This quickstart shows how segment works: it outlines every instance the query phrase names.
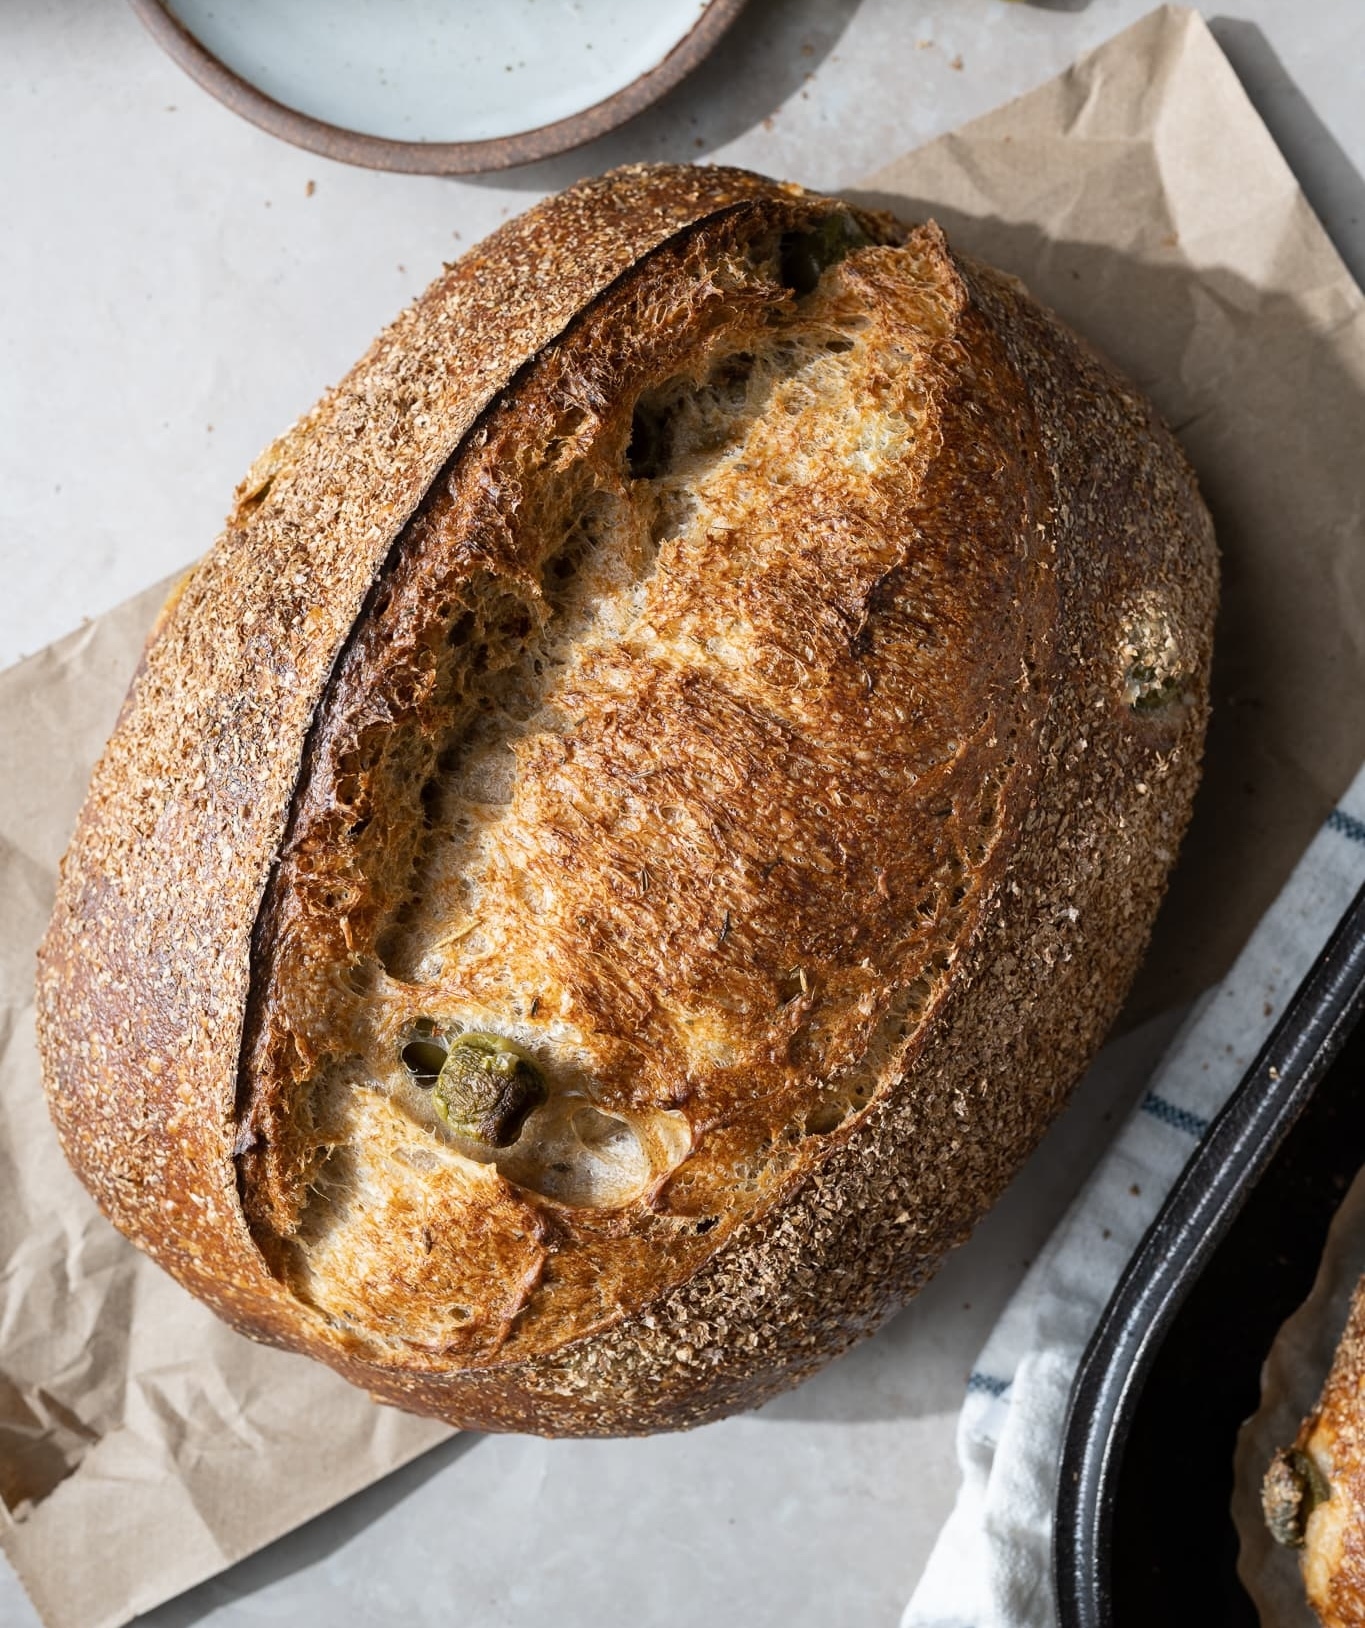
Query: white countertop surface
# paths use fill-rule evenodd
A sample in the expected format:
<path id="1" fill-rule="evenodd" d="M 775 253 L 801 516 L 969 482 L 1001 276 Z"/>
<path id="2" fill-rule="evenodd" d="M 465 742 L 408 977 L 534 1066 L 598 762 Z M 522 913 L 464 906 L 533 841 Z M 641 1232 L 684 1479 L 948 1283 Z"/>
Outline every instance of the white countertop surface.
<path id="1" fill-rule="evenodd" d="M 451 258 L 544 192 L 625 160 L 714 158 L 833 189 L 1043 80 L 1150 9 L 1148 0 L 941 0 L 754 0 L 711 60 L 653 110 L 598 143 L 525 170 L 463 182 L 351 170 L 277 142 L 223 109 L 165 58 L 120 0 L 5 0 L 0 10 L 0 149 L 7 219 L 0 235 L 0 667 L 188 563 L 212 541 L 234 485 L 256 453 L 356 359 L 374 333 Z M 865 1347 L 762 1412 L 686 1435 L 628 1444 L 462 1437 L 142 1622 L 226 1628 L 462 1624 L 609 1628 L 690 1620 L 716 1625 L 893 1624 L 955 1490 L 952 1426 L 968 1367 L 995 1314 L 1127 1103 L 1169 1028 L 1169 1020 L 1129 1038 L 1087 1084 L 1002 1205 L 920 1299 Z M 1365 6 L 1358 0 L 1226 0 L 1201 7 L 1350 267 L 1365 280 Z M 0 1560 L 0 1625 L 33 1628 L 38 1620 Z M 717 1433 L 744 1441 L 717 1483 Z M 463 1541 L 477 1509 L 479 1543 Z"/>

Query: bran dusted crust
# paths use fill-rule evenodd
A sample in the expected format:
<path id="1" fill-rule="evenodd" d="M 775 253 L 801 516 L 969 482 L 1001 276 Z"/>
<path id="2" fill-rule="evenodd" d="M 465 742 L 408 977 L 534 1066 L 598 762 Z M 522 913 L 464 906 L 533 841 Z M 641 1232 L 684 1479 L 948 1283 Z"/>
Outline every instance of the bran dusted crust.
<path id="1" fill-rule="evenodd" d="M 647 928 L 686 926 L 695 900 L 681 883 L 624 913 L 620 965 L 644 968 L 644 1006 L 625 1007 L 558 946 L 556 1009 L 572 1017 L 614 1112 L 673 1111 L 688 1119 L 694 1153 L 645 1195 L 587 1215 L 475 1164 L 456 1206 L 485 1266 L 471 1277 L 452 1238 L 430 1279 L 467 1297 L 468 1327 L 426 1344 L 401 1336 L 424 1282 L 399 1247 L 412 1215 L 364 1246 L 385 1319 L 369 1324 L 298 1263 L 312 1166 L 288 1157 L 317 1057 L 303 969 L 351 956 L 332 912 L 303 909 L 319 875 L 355 889 L 353 938 L 376 934 L 402 888 L 395 878 L 308 834 L 334 831 L 347 703 L 382 678 L 406 561 L 454 536 L 482 456 L 555 404 L 553 368 L 599 317 L 608 343 L 614 309 L 675 313 L 687 359 L 689 244 L 802 231 L 838 206 L 734 171 L 624 171 L 544 204 L 455 266 L 245 481 L 230 528 L 158 629 L 83 812 L 40 965 L 40 1034 L 53 1111 L 69 1157 L 114 1222 L 245 1332 L 310 1352 L 387 1401 L 469 1426 L 608 1435 L 686 1426 L 756 1403 L 807 1374 L 895 1311 L 992 1203 L 1093 1055 L 1135 970 L 1190 808 L 1202 740 L 1216 577 L 1212 531 L 1187 464 L 1141 398 L 1006 278 L 955 259 L 932 227 L 905 242 L 906 287 L 893 250 L 860 249 L 826 279 L 863 281 L 863 304 L 908 325 L 924 397 L 902 484 L 873 516 L 889 555 L 865 560 L 841 643 L 798 573 L 768 572 L 753 614 L 818 632 L 821 683 L 846 714 L 747 695 L 776 728 L 707 859 L 763 871 L 735 834 L 780 827 L 792 752 L 838 774 L 849 738 L 897 767 L 884 794 L 831 821 L 839 843 L 790 867 L 782 893 L 744 895 L 755 926 L 693 933 L 684 978 L 641 954 Z M 591 705 L 579 726 L 592 751 L 555 745 L 522 775 L 545 792 L 524 829 L 557 839 L 570 829 L 545 788 L 568 783 L 579 800 L 613 784 L 631 729 Z M 749 1048 L 746 1073 L 699 1069 L 658 1014 L 700 994 L 743 1006 L 759 979 L 775 999 L 723 1038 Z M 698 759 L 722 709 L 693 682 L 668 691 L 669 761 Z M 959 871 L 926 927 L 913 880 L 943 856 L 927 837 L 928 817 L 955 824 Z M 639 379 L 673 342 L 622 320 L 604 381 Z M 580 877 L 582 915 L 605 919 L 616 835 L 599 820 Z M 919 738 L 864 672 L 869 655 L 924 684 Z M 802 1132 L 752 1193 L 725 1175 L 795 1123 Z M 783 932 L 820 948 L 810 980 L 788 988 L 775 944 Z M 536 951 L 509 908 L 506 962 L 518 998 Z M 912 671 L 927 601 L 947 633 L 931 669 Z M 514 526 L 493 572 L 536 574 Z M 830 491 L 798 498 L 817 532 Z M 989 784 L 989 841 L 968 833 Z M 874 239 L 900 241 L 892 224 L 860 218 Z M 486 999 L 470 961 L 460 998 Z M 628 432 L 603 429 L 602 458 Z M 399 797 L 389 826 L 407 843 Z"/>
<path id="2" fill-rule="evenodd" d="M 1323 1498 L 1306 1514 L 1301 1480 L 1292 1489 L 1295 1519 L 1302 1542 L 1299 1558 L 1308 1602 L 1325 1628 L 1358 1628 L 1365 1623 L 1365 1423 L 1359 1401 L 1365 1384 L 1365 1288 L 1356 1286 L 1347 1322 L 1315 1410 L 1303 1421 L 1294 1444 L 1295 1453 L 1308 1456 L 1320 1476 Z M 1277 1467 L 1286 1455 L 1277 1455 Z"/>

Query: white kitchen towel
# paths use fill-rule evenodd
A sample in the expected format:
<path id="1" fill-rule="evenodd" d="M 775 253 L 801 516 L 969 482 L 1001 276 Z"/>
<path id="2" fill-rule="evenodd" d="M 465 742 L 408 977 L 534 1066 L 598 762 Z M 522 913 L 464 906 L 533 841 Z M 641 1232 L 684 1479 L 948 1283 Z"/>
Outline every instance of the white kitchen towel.
<path id="1" fill-rule="evenodd" d="M 957 1453 L 963 1485 L 902 1619 L 902 1628 L 1053 1628 L 1056 1614 L 1051 1565 L 1052 1521 L 1062 1434 L 1072 1379 L 1087 1342 L 1127 1262 L 1209 1123 L 1235 1087 L 1365 878 L 1365 774 L 1363 768 L 1308 849 L 1224 980 L 1198 1001 L 1152 1076 L 1147 1090 L 1011 1299 L 970 1374 L 957 1433 Z"/>

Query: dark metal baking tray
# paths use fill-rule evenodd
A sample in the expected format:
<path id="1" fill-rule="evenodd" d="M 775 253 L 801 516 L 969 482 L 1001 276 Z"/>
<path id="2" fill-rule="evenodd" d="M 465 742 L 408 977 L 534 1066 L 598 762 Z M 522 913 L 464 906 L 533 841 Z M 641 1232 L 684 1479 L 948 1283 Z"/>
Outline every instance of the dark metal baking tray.
<path id="1" fill-rule="evenodd" d="M 1229 1511 L 1236 1432 L 1259 1405 L 1261 1365 L 1280 1324 L 1308 1296 L 1333 1216 L 1365 1157 L 1365 896 L 1362 888 L 1266 1043 L 1188 1163 L 1122 1277 L 1077 1371 L 1064 1440 L 1054 1534 L 1054 1563 L 1061 1628 L 1150 1628 L 1154 1622 L 1255 1628 L 1257 1614 L 1236 1577 L 1237 1537 Z"/>

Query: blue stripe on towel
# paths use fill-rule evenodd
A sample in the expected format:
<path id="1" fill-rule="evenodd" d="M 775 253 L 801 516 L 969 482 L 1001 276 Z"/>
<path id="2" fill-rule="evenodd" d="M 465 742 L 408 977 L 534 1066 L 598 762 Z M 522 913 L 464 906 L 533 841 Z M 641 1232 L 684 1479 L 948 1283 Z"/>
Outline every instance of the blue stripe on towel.
<path id="1" fill-rule="evenodd" d="M 980 1392 L 999 1398 L 1010 1386 L 1010 1381 L 973 1370 L 968 1377 L 967 1386 L 968 1392 Z"/>
<path id="2" fill-rule="evenodd" d="M 1208 1127 L 1209 1120 L 1181 1107 L 1150 1091 L 1142 1098 L 1140 1109 L 1165 1124 L 1196 1138 L 1201 1137 Z"/>
<path id="3" fill-rule="evenodd" d="M 1354 842 L 1365 844 L 1365 822 L 1335 807 L 1325 821 L 1327 827 L 1344 835 Z"/>

